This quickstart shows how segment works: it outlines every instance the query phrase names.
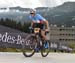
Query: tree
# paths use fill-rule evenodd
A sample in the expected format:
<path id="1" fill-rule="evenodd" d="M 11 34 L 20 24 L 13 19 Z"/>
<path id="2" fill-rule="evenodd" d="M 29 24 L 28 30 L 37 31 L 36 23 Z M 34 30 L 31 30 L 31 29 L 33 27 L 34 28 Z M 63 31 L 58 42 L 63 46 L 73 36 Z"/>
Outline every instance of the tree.
<path id="1" fill-rule="evenodd" d="M 22 30 L 27 33 L 29 33 L 29 30 L 30 22 L 24 22 Z"/>
<path id="2" fill-rule="evenodd" d="M 4 25 L 5 23 L 4 24 L 4 19 L 2 17 L 0 20 L 0 25 Z"/>
<path id="3" fill-rule="evenodd" d="M 18 30 L 22 30 L 22 25 L 20 21 L 19 21 L 16 26 L 16 27 Z"/>

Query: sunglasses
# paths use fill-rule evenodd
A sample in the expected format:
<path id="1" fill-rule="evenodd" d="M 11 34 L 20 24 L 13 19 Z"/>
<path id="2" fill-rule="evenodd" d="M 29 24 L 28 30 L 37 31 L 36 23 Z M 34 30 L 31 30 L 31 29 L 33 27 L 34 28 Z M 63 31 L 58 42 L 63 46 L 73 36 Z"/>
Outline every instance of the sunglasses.
<path id="1" fill-rule="evenodd" d="M 29 14 L 33 14 L 35 13 L 31 13 Z"/>

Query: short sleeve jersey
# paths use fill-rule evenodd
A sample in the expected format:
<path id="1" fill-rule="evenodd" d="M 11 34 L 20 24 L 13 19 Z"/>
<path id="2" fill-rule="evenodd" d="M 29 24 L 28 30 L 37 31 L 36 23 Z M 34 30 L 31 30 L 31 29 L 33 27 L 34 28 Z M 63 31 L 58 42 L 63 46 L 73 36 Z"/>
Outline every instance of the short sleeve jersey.
<path id="1" fill-rule="evenodd" d="M 35 23 L 40 23 L 42 21 L 46 21 L 46 19 L 39 14 L 34 15 L 36 16 L 31 16 L 30 14 L 29 18 Z"/>

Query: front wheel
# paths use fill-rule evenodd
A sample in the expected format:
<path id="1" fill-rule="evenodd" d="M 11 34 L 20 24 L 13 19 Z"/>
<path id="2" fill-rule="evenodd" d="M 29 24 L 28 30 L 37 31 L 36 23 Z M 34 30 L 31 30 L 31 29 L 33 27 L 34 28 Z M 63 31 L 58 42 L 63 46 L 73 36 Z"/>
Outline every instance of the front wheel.
<path id="1" fill-rule="evenodd" d="M 34 37 L 31 35 L 27 37 L 26 40 L 22 45 L 22 50 L 23 54 L 25 57 L 29 57 L 33 56 L 35 52 L 36 44 Z"/>
<path id="2" fill-rule="evenodd" d="M 49 53 L 50 45 L 49 41 L 43 41 L 42 50 L 41 48 L 41 53 L 42 57 L 46 57 Z"/>

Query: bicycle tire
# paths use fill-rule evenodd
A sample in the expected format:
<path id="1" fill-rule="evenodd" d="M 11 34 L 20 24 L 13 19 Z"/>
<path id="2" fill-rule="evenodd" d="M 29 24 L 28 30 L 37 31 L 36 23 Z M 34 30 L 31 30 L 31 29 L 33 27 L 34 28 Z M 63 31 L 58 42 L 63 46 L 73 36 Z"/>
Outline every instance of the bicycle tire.
<path id="1" fill-rule="evenodd" d="M 46 48 L 44 47 L 45 42 L 42 42 L 44 44 L 42 45 L 41 53 L 42 57 L 46 57 L 49 54 L 49 51 L 50 51 L 50 44 L 48 40 L 48 48 Z M 48 49 L 48 51 L 46 51 L 46 53 L 45 53 L 45 49 Z M 44 53 L 45 53 L 45 54 Z"/>
<path id="2" fill-rule="evenodd" d="M 27 55 L 27 51 L 25 51 L 26 47 L 25 42 L 22 44 L 22 50 L 23 54 L 25 57 L 29 57 L 33 56 L 35 52 L 34 47 L 33 49 L 32 48 L 33 52 L 30 52 L 32 53 Z M 31 36 L 33 35 L 28 35 L 30 36 L 27 36 L 26 40 L 24 41 L 26 41 L 30 39 L 31 38 L 33 39 L 31 40 L 35 39 Z M 34 45 L 35 48 L 36 45 Z M 31 41 L 33 42 L 35 41 Z M 31 47 L 32 47 L 32 46 L 31 45 Z"/>

